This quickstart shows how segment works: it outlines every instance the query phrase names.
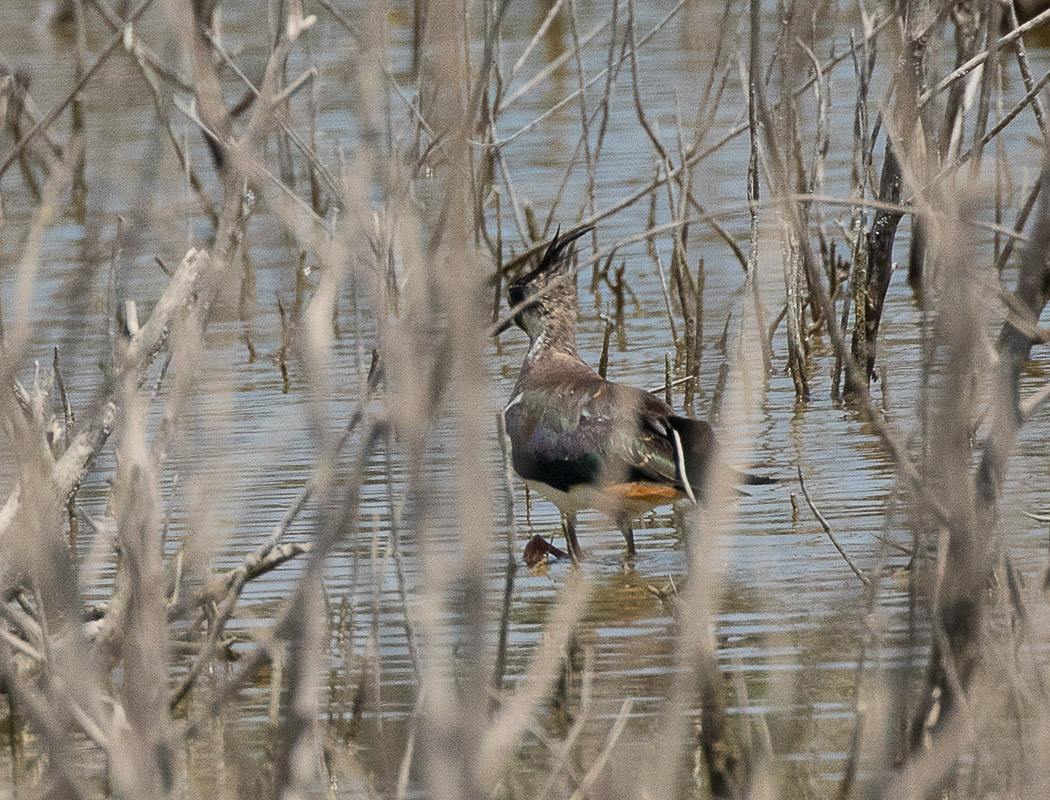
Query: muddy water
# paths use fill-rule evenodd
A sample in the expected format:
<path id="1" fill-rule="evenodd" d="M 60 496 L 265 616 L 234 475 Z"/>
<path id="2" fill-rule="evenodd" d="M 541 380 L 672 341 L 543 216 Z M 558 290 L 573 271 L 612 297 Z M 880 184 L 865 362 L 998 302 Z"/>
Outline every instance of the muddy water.
<path id="1" fill-rule="evenodd" d="M 796 465 L 804 469 L 810 490 L 844 546 L 861 566 L 872 567 L 879 547 L 873 534 L 895 531 L 883 518 L 894 475 L 872 434 L 853 414 L 830 401 L 829 351 L 818 344 L 812 361 L 810 404 L 797 405 L 787 376 L 783 328 L 774 341 L 774 374 L 756 384 L 748 419 L 755 436 L 745 458 L 770 465 L 786 482 L 740 499 L 734 532 L 719 535 L 725 582 L 717 623 L 720 664 L 743 677 L 748 694 L 730 712 L 760 716 L 772 725 L 776 755 L 809 780 L 833 779 L 841 769 L 851 723 L 854 674 L 865 620 L 864 590 L 804 507 L 794 521 L 790 502 Z M 250 362 L 241 325 L 229 314 L 211 326 L 190 428 L 165 473 L 165 491 L 176 497 L 172 542 L 193 534 L 216 538 L 216 569 L 234 566 L 276 523 L 308 477 L 314 455 L 304 394 L 293 362 L 291 392 L 285 395 L 275 360 L 281 332 L 275 297 L 291 302 L 297 249 L 264 209 L 248 232 L 255 282 L 254 338 L 259 357 Z M 206 229 L 187 217 L 195 205 L 177 180 L 173 157 L 155 129 L 151 102 L 129 61 L 118 54 L 99 74 L 108 92 L 86 94 L 89 197 L 82 220 L 66 202 L 47 233 L 31 313 L 35 324 L 32 356 L 47 364 L 53 345 L 61 350 L 75 404 L 86 410 L 99 379 L 97 360 L 105 342 L 100 303 L 118 213 L 129 218 L 121 272 L 129 295 L 148 304 L 166 281 L 152 257 L 173 263 Z M 674 628 L 666 609 L 645 587 L 683 575 L 686 552 L 668 514 L 655 514 L 638 525 L 640 556 L 633 571 L 623 569 L 621 537 L 601 518 L 583 515 L 580 532 L 595 590 L 577 641 L 594 666 L 594 705 L 584 748 L 596 752 L 624 699 L 635 699 L 623 746 L 634 747 L 652 727 L 671 674 Z M 367 709 L 361 756 L 382 782 L 393 780 L 398 766 L 383 743 L 404 741 L 415 698 L 414 680 L 390 564 L 373 574 L 372 547 L 385 541 L 390 525 L 385 470 L 399 483 L 402 465 L 397 457 L 376 460 L 366 485 L 360 539 L 343 547 L 327 566 L 332 613 L 348 619 L 346 647 L 333 672 L 334 695 L 377 647 L 381 713 Z M 645 45 L 638 75 L 647 115 L 673 150 L 676 115 L 690 121 L 719 37 L 719 4 L 691 2 Z M 622 343 L 610 356 L 609 376 L 642 387 L 662 384 L 664 355 L 672 349 L 659 277 L 642 244 L 620 250 L 638 305 L 629 304 Z M 1027 576 L 1036 576 L 1045 562 L 1045 532 L 1020 513 L 1050 504 L 1045 468 L 1049 440 L 1044 411 L 1019 440 L 1004 503 L 1008 547 Z M 743 270 L 725 245 L 704 226 L 693 226 L 691 259 L 702 252 L 706 275 L 703 386 L 695 413 L 706 416 L 724 354 L 715 346 L 729 317 L 732 343 L 743 311 Z M 579 137 L 579 107 L 572 102 L 505 149 L 516 192 L 545 216 Z M 35 4 L 7 3 L 0 50 L 8 64 L 28 70 L 38 105 L 47 110 L 70 87 L 71 42 L 50 32 Z M 311 44 L 320 72 L 322 154 L 352 146 L 357 132 L 356 53 L 322 10 Z M 888 417 L 907 432 L 916 427 L 919 310 L 903 280 L 895 279 L 888 298 L 881 343 Z M 604 208 L 651 180 L 655 155 L 636 117 L 626 70 L 613 97 L 596 190 L 597 208 Z M 541 574 L 520 571 L 512 600 L 507 679 L 523 673 L 569 566 L 557 563 Z M 710 209 L 733 209 L 721 221 L 746 250 L 749 218 L 742 211 L 748 142 L 740 136 L 706 161 L 697 173 L 697 194 Z M 361 353 L 371 346 L 369 321 L 354 315 L 348 294 L 333 362 L 332 419 L 344 415 L 357 393 Z M 14 276 L 31 224 L 32 206 L 16 169 L 4 176 L 1 280 L 9 319 Z M 847 196 L 854 78 L 847 61 L 833 73 L 832 142 L 827 165 L 827 194 Z M 265 22 L 249 3 L 226 2 L 225 36 L 250 75 L 262 68 Z M 265 627 L 296 577 L 292 565 L 248 586 L 234 631 L 249 633 Z M 499 128 L 506 137 L 577 88 L 572 62 L 505 110 Z M 901 649 L 905 582 L 891 575 L 882 582 L 878 623 L 887 635 L 881 663 L 891 666 L 910 657 Z M 489 353 L 491 412 L 506 398 L 525 350 L 523 339 L 510 335 Z M 781 306 L 783 294 L 777 228 L 766 214 L 760 269 L 763 300 L 770 318 Z M 513 3 L 502 42 L 508 70 L 544 16 L 541 3 Z M 1037 131 L 1029 114 L 1011 127 L 1005 142 L 1019 188 L 1035 174 L 1039 154 L 1028 138 Z M 579 337 L 584 357 L 596 364 L 610 295 L 583 293 Z M 737 72 L 731 74 L 708 144 L 743 121 L 746 107 Z M 518 487 L 519 549 L 531 532 L 553 535 L 559 523 L 554 507 L 538 499 L 527 513 Z M 645 201 L 601 223 L 602 247 L 646 229 L 649 205 Z M 390 62 L 405 85 L 411 33 L 406 13 L 390 14 Z M 114 457 L 108 450 L 81 493 L 82 507 L 101 518 Z M 572 41 L 567 27 L 556 25 L 514 80 L 520 85 Z M 240 722 L 245 736 L 263 738 L 269 698 L 262 685 L 248 693 Z M 555 219 L 570 223 L 584 203 L 585 172 L 577 167 Z M 852 16 L 845 11 L 836 31 L 816 37 L 818 57 L 841 51 Z M 642 0 L 634 10 L 640 33 L 662 22 L 669 4 Z M 106 595 L 111 566 L 104 555 L 84 590 L 92 600 Z M 605 65 L 604 33 L 585 50 L 584 69 L 590 76 Z M 408 542 L 404 561 L 410 593 L 422 582 L 418 551 Z M 583 32 L 601 21 L 605 3 L 581 3 L 578 11 Z M 487 465 L 498 501 L 500 464 L 493 431 Z M 211 173 L 194 132 L 180 122 L 203 175 Z M 493 597 L 503 589 L 503 566 L 494 558 L 489 573 Z M 547 752 L 533 740 L 522 758 L 541 767 Z M 1025 376 L 1031 387 L 1041 382 L 1047 365 L 1042 359 Z M 313 518 L 308 513 L 295 525 L 290 538 L 304 538 Z M 96 53 L 106 39 L 93 19 L 90 45 Z M 1035 71 L 1045 70 L 1050 55 L 1034 48 Z M 1004 106 L 1024 90 L 1012 79 Z M 493 530 L 501 537 L 502 511 L 494 510 Z M 730 35 L 746 35 L 743 13 Z M 160 221 L 137 227 L 147 211 Z M 778 28 L 770 10 L 768 43 Z M 590 109 L 598 99 L 598 87 L 587 94 Z"/>

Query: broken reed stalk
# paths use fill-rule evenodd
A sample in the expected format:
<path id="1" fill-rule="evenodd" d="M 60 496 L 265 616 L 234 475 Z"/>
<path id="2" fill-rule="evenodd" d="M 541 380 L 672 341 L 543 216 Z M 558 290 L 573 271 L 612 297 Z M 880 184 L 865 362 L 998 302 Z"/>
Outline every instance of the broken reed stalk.
<path id="1" fill-rule="evenodd" d="M 672 385 L 673 387 L 672 376 L 671 355 L 666 352 L 665 359 L 664 374 L 665 378 L 663 390 L 664 390 L 664 401 L 668 406 L 673 407 Z"/>
<path id="2" fill-rule="evenodd" d="M 754 300 L 756 316 L 761 320 L 759 313 L 761 304 L 757 294 L 759 246 L 759 234 L 758 205 L 761 195 L 759 172 L 759 126 L 757 108 L 755 104 L 755 76 L 760 76 L 761 70 L 753 52 L 748 71 L 748 110 L 749 156 L 746 180 L 746 195 L 749 207 L 750 221 L 749 249 L 746 265 L 746 291 Z M 762 343 L 763 364 L 767 374 L 772 373 L 772 347 Z M 742 325 L 741 336 L 744 329 Z"/>
<path id="3" fill-rule="evenodd" d="M 74 76 L 77 81 L 83 78 L 86 44 L 86 30 L 84 16 L 84 5 L 82 0 L 76 0 L 73 4 L 75 45 L 74 56 Z M 77 154 L 73 172 L 73 196 L 79 201 L 82 217 L 87 190 L 86 177 L 86 158 L 82 143 L 74 147 Z M 72 100 L 70 108 L 71 120 L 71 134 L 73 138 L 83 139 L 85 124 L 84 103 L 79 95 Z"/>
<path id="4" fill-rule="evenodd" d="M 857 41 L 851 32 L 850 38 L 851 54 L 858 86 L 853 116 L 853 142 L 850 181 L 850 195 L 859 201 L 850 211 L 848 233 L 852 240 L 850 244 L 852 269 L 848 281 L 850 290 L 844 293 L 842 310 L 839 325 L 841 330 L 847 330 L 851 306 L 856 301 L 855 310 L 860 326 L 865 327 L 867 271 L 867 214 L 863 204 L 867 194 L 873 154 L 869 128 L 868 95 L 872 70 L 875 66 L 876 44 L 865 35 L 858 55 Z M 832 398 L 837 401 L 840 397 L 840 389 L 843 365 L 840 355 L 836 355 L 832 375 Z M 866 14 L 863 19 L 866 29 L 870 26 Z"/>
<path id="5" fill-rule="evenodd" d="M 604 328 L 602 348 L 597 371 L 600 377 L 605 378 L 607 375 L 609 359 L 609 352 L 613 327 L 613 323 L 611 319 L 606 318 Z"/>
<path id="6" fill-rule="evenodd" d="M 787 313 L 787 324 L 788 370 L 793 382 L 796 401 L 806 403 L 809 399 L 809 387 L 806 373 L 805 274 L 801 266 L 798 238 L 799 233 L 780 212 L 782 267 Z M 807 191 L 795 102 L 790 102 L 778 122 L 777 137 L 785 145 L 784 151 L 786 173 L 798 192 Z M 782 93 L 786 93 L 791 74 L 801 69 L 801 58 L 794 54 L 805 50 L 801 45 L 792 49 L 787 57 L 781 59 L 780 80 Z M 808 16 L 804 10 L 797 7 L 803 0 L 798 0 L 783 33 L 785 41 L 799 38 L 793 29 L 794 20 Z M 799 201 L 793 208 L 800 215 L 802 230 L 809 229 L 809 205 Z M 823 78 L 817 64 L 815 89 L 819 90 Z M 762 66 L 756 61 L 758 53 L 751 51 L 752 70 Z M 765 330 L 765 318 L 759 318 L 760 332 Z M 751 110 L 750 116 L 754 117 L 756 112 Z M 814 313 L 815 318 L 822 316 Z"/>

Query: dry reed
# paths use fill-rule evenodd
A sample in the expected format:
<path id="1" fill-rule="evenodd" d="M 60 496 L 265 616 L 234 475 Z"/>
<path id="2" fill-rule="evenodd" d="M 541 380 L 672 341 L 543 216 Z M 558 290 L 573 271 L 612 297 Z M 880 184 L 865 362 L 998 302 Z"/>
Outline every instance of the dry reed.
<path id="1" fill-rule="evenodd" d="M 785 0 L 772 7 L 726 0 L 705 79 L 663 130 L 646 94 L 647 48 L 696 9 L 686 0 L 656 14 L 640 0 L 614 0 L 592 28 L 575 0 L 541 4 L 523 48 L 514 52 L 504 37 L 518 3 L 418 0 L 409 10 L 378 0 L 347 10 L 328 0 L 271 2 L 255 41 L 230 46 L 216 2 L 68 0 L 57 9 L 51 36 L 72 36 L 73 81 L 41 114 L 26 72 L 0 69 L 0 231 L 18 229 L 0 321 L 0 405 L 10 490 L 0 512 L 0 691 L 6 746 L 0 797 L 366 796 L 435 798 L 796 796 L 801 785 L 784 764 L 784 739 L 753 704 L 738 668 L 720 662 L 717 617 L 727 589 L 723 563 L 736 525 L 731 475 L 717 476 L 707 505 L 684 513 L 682 574 L 654 592 L 672 617 L 675 653 L 646 736 L 630 725 L 638 699 L 624 696 L 609 719 L 594 713 L 595 658 L 579 638 L 595 586 L 584 564 L 558 574 L 539 642 L 524 665 L 510 658 L 521 525 L 502 427 L 492 423 L 489 336 L 500 327 L 501 286 L 543 248 L 553 226 L 597 225 L 579 267 L 605 325 L 599 371 L 615 373 L 615 349 L 625 350 L 644 257 L 631 264 L 617 255 L 644 241 L 666 329 L 662 394 L 691 410 L 705 402 L 727 454 L 744 456 L 754 444 L 757 398 L 786 370 L 799 409 L 839 401 L 891 464 L 896 477 L 870 563 L 851 554 L 798 476 L 803 496 L 839 555 L 866 625 L 857 635 L 848 744 L 837 778 L 812 793 L 843 797 L 1043 797 L 1050 785 L 1050 702 L 1046 696 L 1047 598 L 1013 564 L 1000 520 L 1016 441 L 1050 391 L 1024 396 L 1031 349 L 1050 340 L 1039 318 L 1050 297 L 1050 149 L 1026 195 L 1013 183 L 1003 139 L 1047 134 L 1044 86 L 1021 36 L 1050 18 L 1047 10 L 1020 26 L 1014 9 L 993 2 L 937 6 L 922 0 L 846 13 L 824 0 Z M 202 441 L 233 425 L 230 416 L 205 425 L 197 416 L 207 390 L 231 407 L 245 390 L 206 374 L 217 336 L 233 317 L 248 360 L 272 351 L 284 393 L 301 396 L 312 462 L 263 541 L 250 546 L 230 535 L 228 485 L 209 476 L 267 454 L 210 451 Z M 67 202 L 82 225 L 105 155 L 85 149 L 86 129 L 122 112 L 120 93 L 100 78 L 118 60 L 147 94 L 184 203 L 177 211 L 129 208 L 61 308 L 41 308 L 38 291 Z M 906 242 L 919 342 L 916 430 L 905 431 L 891 410 L 880 343 L 895 261 Z M 573 149 L 546 209 L 532 209 L 517 157 L 551 119 L 571 118 Z M 267 334 L 252 254 L 264 228 L 277 227 L 296 253 L 294 302 L 277 292 L 278 328 Z M 409 666 L 406 736 L 394 736 L 381 620 L 388 577 Z M 335 81 L 326 55 L 352 42 L 353 142 L 330 147 L 322 110 Z M 907 555 L 906 664 L 891 670 L 877 660 L 888 647 L 877 609 L 902 553 Z M 633 118 L 649 163 L 619 198 L 604 191 L 615 115 Z M 131 297 L 129 253 L 146 225 L 172 246 L 153 254 L 167 280 L 152 297 Z M 293 561 L 299 564 L 264 627 L 245 634 L 243 597 L 258 580 Z M 742 293 L 731 309 L 706 307 L 711 260 L 702 244 L 744 268 Z M 747 133 L 746 159 L 733 196 L 709 197 L 703 171 Z M 60 317 L 105 333 L 67 353 L 48 340 Z M 393 12 L 411 14 L 411 69 L 390 63 Z M 355 553 L 347 595 L 331 597 L 325 571 L 344 552 Z M 851 132 L 832 126 L 835 81 L 852 87 Z M 264 733 L 243 724 L 246 689 L 267 694 Z M 519 756 L 528 740 L 547 752 L 542 779 Z M 366 485 L 381 473 L 383 514 L 368 506 Z M 851 165 L 845 189 L 827 177 L 833 158 Z M 778 262 L 783 278 L 772 316 L 764 304 Z M 615 226 L 643 202 L 644 231 Z M 874 406 L 869 383 L 882 375 L 882 407 Z M 354 407 L 332 410 L 350 382 Z M 32 364 L 42 339 L 52 368 Z M 994 170 L 994 222 L 984 205 Z M 545 90 L 541 112 L 518 111 Z M 1015 68 L 1024 92 L 1005 96 Z M 784 698 L 788 684 L 772 678 L 770 695 Z M 240 51 L 246 43 L 265 55 L 257 64 Z M 485 468 L 502 447 L 504 470 Z"/>

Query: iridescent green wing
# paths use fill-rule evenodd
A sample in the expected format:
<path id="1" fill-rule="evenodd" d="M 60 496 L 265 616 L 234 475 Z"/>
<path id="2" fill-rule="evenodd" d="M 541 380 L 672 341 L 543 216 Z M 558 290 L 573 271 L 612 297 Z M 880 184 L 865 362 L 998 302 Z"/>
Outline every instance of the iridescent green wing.
<path id="1" fill-rule="evenodd" d="M 561 491 L 580 485 L 601 485 L 640 480 L 676 483 L 676 474 L 673 443 L 669 439 L 671 410 L 651 394 L 627 387 L 615 385 L 596 377 L 583 386 L 578 383 L 570 387 L 539 386 L 523 392 L 513 400 L 506 413 L 507 429 L 512 441 L 515 468 L 525 479 L 541 481 Z"/>

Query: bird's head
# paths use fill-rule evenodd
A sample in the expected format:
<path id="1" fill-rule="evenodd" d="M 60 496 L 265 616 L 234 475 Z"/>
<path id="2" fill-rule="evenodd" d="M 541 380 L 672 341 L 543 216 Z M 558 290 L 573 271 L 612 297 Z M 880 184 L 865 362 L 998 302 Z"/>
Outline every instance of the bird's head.
<path id="1" fill-rule="evenodd" d="M 508 287 L 508 301 L 512 309 L 526 303 L 512 320 L 534 340 L 543 330 L 548 320 L 557 315 L 564 315 L 571 318 L 569 323 L 574 323 L 577 304 L 576 276 L 572 261 L 572 243 L 592 230 L 594 226 L 585 226 L 564 236 L 560 236 L 560 228 L 551 240 L 535 268 L 511 282 Z"/>

